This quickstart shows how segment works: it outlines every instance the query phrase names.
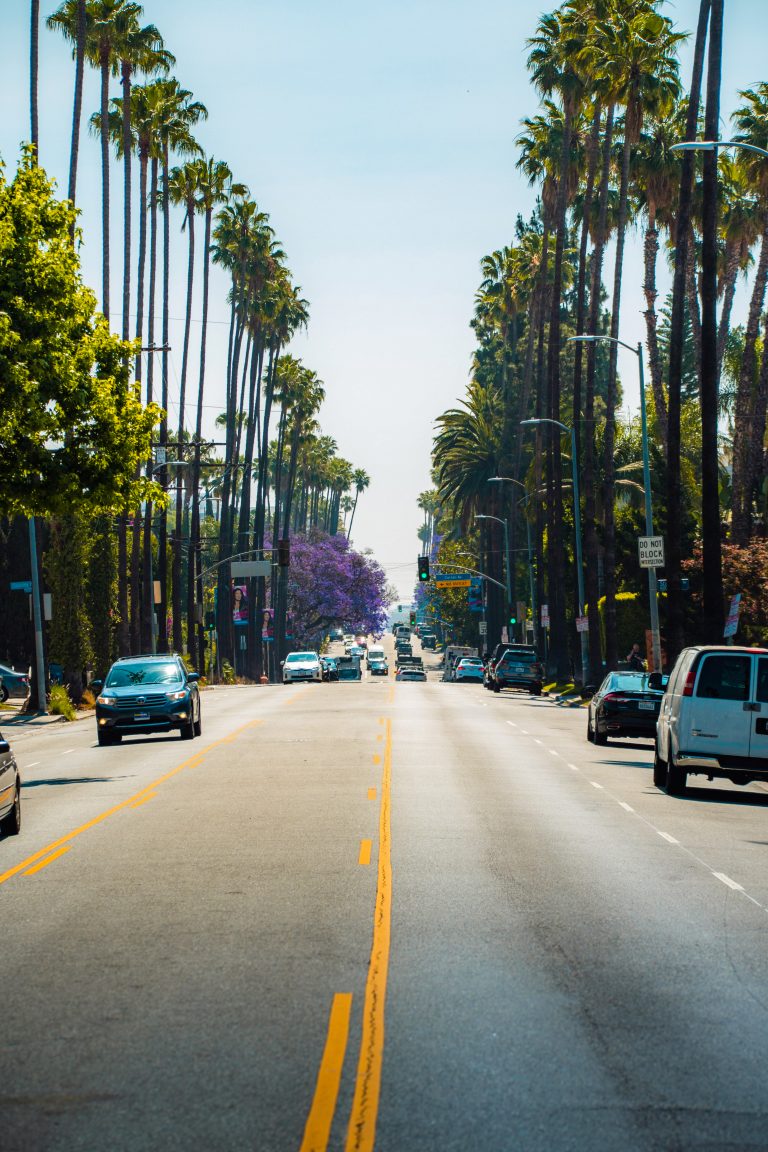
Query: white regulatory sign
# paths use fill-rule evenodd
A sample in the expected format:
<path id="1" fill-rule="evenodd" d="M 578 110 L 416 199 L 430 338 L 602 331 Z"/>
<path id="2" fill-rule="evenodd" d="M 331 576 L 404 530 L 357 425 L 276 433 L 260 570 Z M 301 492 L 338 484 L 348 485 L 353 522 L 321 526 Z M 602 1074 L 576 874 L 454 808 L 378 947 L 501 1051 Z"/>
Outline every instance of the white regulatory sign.
<path id="1" fill-rule="evenodd" d="M 665 563 L 664 556 L 664 539 L 660 536 L 646 536 L 638 538 L 639 556 L 639 563 L 642 568 L 663 568 Z"/>

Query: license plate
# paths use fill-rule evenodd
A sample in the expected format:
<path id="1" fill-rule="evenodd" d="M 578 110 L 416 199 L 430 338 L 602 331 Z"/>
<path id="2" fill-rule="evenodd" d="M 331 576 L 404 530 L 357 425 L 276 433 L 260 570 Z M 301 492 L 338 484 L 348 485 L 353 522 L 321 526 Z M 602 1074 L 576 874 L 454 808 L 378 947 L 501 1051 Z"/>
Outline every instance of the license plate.
<path id="1" fill-rule="evenodd" d="M 655 703 L 651 701 L 640 701 L 638 706 L 640 710 L 653 711 L 655 708 Z"/>
<path id="2" fill-rule="evenodd" d="M 134 721 L 143 721 L 149 719 L 149 712 L 143 712 L 134 714 Z"/>

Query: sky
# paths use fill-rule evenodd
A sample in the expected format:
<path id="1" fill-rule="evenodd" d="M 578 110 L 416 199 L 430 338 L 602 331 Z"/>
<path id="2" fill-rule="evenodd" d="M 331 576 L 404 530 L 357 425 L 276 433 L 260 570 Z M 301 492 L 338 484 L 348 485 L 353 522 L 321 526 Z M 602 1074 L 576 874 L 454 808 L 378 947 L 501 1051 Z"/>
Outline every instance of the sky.
<path id="1" fill-rule="evenodd" d="M 213 7 L 208 0 L 145 0 L 144 21 L 156 24 L 177 61 L 173 74 L 207 106 L 209 117 L 195 132 L 205 152 L 226 161 L 267 213 L 288 257 L 288 265 L 310 306 L 310 324 L 290 349 L 323 379 L 327 397 L 318 419 L 342 456 L 371 474 L 371 486 L 360 498 L 353 528 L 354 547 L 371 550 L 386 569 L 402 600 L 409 600 L 416 580 L 418 495 L 430 486 L 430 455 L 435 418 L 464 396 L 473 346 L 470 324 L 481 256 L 512 241 L 516 215 L 531 213 L 535 194 L 515 169 L 520 119 L 536 114 L 538 102 L 525 70 L 526 41 L 545 6 L 508 0 L 395 0 L 379 5 L 337 0 L 232 0 Z M 28 84 L 29 2 L 0 0 L 0 155 L 12 174 L 20 142 L 29 136 Z M 74 68 L 69 47 L 43 25 L 40 35 L 40 160 L 64 193 L 67 184 Z M 722 110 L 725 121 L 738 100 L 738 90 L 767 78 L 768 6 L 763 0 L 730 0 L 726 7 Z M 83 130 L 78 188 L 85 242 L 81 251 L 85 281 L 100 291 L 100 161 L 98 141 Z M 212 282 L 206 420 L 209 435 L 223 406 L 228 314 L 226 278 L 216 271 Z M 630 235 L 624 270 L 621 337 L 631 345 L 644 338 L 641 233 Z M 172 253 L 171 393 L 179 387 L 186 278 L 186 242 L 178 218 Z M 113 172 L 112 307 L 119 309 L 121 274 L 121 182 L 116 166 Z M 623 352 L 619 363 L 628 412 L 638 405 L 636 357 Z M 694 31 L 699 0 L 680 0 L 663 8 L 681 30 Z M 90 73 L 83 101 L 88 115 L 98 108 L 98 77 Z M 683 82 L 690 80 L 690 48 L 681 50 Z M 41 0 L 42 22 L 58 5 Z M 743 315 L 745 292 L 741 288 L 734 316 Z"/>

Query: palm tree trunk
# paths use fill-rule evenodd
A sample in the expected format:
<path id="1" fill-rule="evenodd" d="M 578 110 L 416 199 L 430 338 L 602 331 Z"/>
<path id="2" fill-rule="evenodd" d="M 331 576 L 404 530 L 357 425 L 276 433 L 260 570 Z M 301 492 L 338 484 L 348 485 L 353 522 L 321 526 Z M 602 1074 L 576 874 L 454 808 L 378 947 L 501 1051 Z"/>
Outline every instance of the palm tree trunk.
<path id="1" fill-rule="evenodd" d="M 714 643 L 722 641 L 724 619 L 719 483 L 718 424 L 717 273 L 718 249 L 718 196 L 717 149 L 704 153 L 702 199 L 702 322 L 701 387 L 702 453 L 702 554 L 704 643 Z M 719 132 L 724 0 L 712 0 L 711 10 L 704 139 L 718 140 Z"/>
<path id="2" fill-rule="evenodd" d="M 129 63 L 123 59 L 121 66 L 123 97 L 123 120 L 122 124 L 124 175 L 124 246 L 122 324 L 122 340 L 130 340 L 130 322 L 131 226 L 132 222 L 131 205 L 132 184 L 131 179 L 132 146 L 131 133 L 131 71 Z M 129 583 L 132 590 L 138 582 L 138 572 L 128 566 L 127 516 L 121 513 L 118 523 L 118 607 L 119 611 L 118 644 L 120 656 L 129 655 L 132 648 L 131 637 L 135 635 L 138 625 L 138 600 L 129 594 Z M 132 546 L 132 562 L 137 559 L 138 543 Z"/>
<path id="3" fill-rule="evenodd" d="M 760 321 L 768 280 L 768 212 L 764 217 L 761 247 L 750 303 L 745 333 L 744 349 L 735 402 L 733 448 L 732 501 L 732 541 L 740 546 L 745 546 L 751 536 L 751 502 L 748 476 L 752 427 L 750 422 L 757 367 L 757 342 L 760 326 Z"/>
<path id="4" fill-rule="evenodd" d="M 145 652 L 151 652 L 156 625 L 152 555 L 153 541 L 153 507 L 148 501 L 145 513 L 143 554 L 143 573 L 145 584 L 143 627 L 143 647 Z M 151 163 L 149 213 L 150 236 L 148 310 L 147 325 L 149 349 L 154 347 L 157 249 L 157 206 L 158 160 L 153 156 Z M 154 353 L 148 354 L 146 399 L 148 405 L 154 401 Z M 153 463 L 151 459 L 147 466 L 148 475 L 152 473 Z"/>
<path id="5" fill-rule="evenodd" d="M 693 231 L 691 227 L 687 251 L 686 276 L 685 284 L 687 304 L 693 339 L 693 348 L 696 376 L 700 388 L 701 372 L 701 318 L 696 270 L 696 256 Z"/>
<path id="6" fill-rule="evenodd" d="M 685 321 L 686 276 L 690 239 L 694 169 L 692 152 L 683 152 L 678 206 L 671 320 L 668 389 L 668 431 L 666 473 L 667 507 L 666 571 L 667 579 L 667 656 L 671 667 L 684 644 L 684 608 L 680 584 L 683 528 L 682 516 L 681 453 L 681 391 Z M 711 0 L 701 0 L 695 42 L 691 85 L 686 120 L 685 141 L 696 140 L 704 59 Z"/>
<path id="7" fill-rule="evenodd" d="M 190 658 L 195 666 L 202 670 L 205 634 L 203 624 L 199 624 L 197 638 L 191 622 L 196 616 L 196 605 L 200 605 L 201 612 L 203 602 L 202 563 L 200 525 L 200 460 L 202 433 L 208 321 L 212 208 L 207 206 L 205 216 L 203 266 L 202 311 L 199 375 L 198 382 L 194 458 L 192 482 L 192 504 L 187 596 L 188 637 Z"/>
<path id="8" fill-rule="evenodd" d="M 169 172 L 169 143 L 164 140 L 162 155 L 162 215 L 163 237 L 162 306 L 162 382 L 161 403 L 164 413 L 160 427 L 160 447 L 167 453 L 168 440 L 169 354 L 170 233 Z M 168 511 L 164 509 L 160 518 L 158 538 L 158 579 L 160 583 L 160 602 L 159 606 L 160 628 L 158 639 L 158 651 L 164 653 L 168 651 L 168 572 L 167 537 Z M 168 489 L 168 471 L 165 467 L 158 473 L 164 489 Z"/>
<path id="9" fill-rule="evenodd" d="M 30 96 L 31 142 L 35 151 L 35 162 L 38 163 L 39 145 L 38 85 L 39 59 L 39 15 L 40 5 L 39 0 L 31 0 L 30 68 Z"/>
<path id="10" fill-rule="evenodd" d="M 648 223 L 644 243 L 644 258 L 645 276 L 643 288 L 646 300 L 646 309 L 645 313 L 648 355 L 652 390 L 657 424 L 662 447 L 666 452 L 667 434 L 667 411 L 663 385 L 663 369 L 658 343 L 656 303 L 657 296 L 656 281 L 656 270 L 659 247 L 659 236 L 656 220 L 655 204 L 648 202 Z"/>
<path id="11" fill-rule="evenodd" d="M 75 58 L 76 62 L 72 131 L 68 188 L 68 197 L 74 205 L 76 201 L 77 168 L 78 166 L 80 127 L 82 108 L 83 81 L 84 77 L 87 18 L 86 0 L 78 0 L 77 11 L 77 24 Z M 72 228 L 72 237 L 74 240 L 74 222 Z"/>
<path id="12" fill-rule="evenodd" d="M 110 55 L 108 46 L 101 46 L 101 80 L 100 113 L 102 175 L 102 312 L 109 325 L 110 321 L 110 192 L 109 179 L 109 81 Z"/>
<path id="13" fill-rule="evenodd" d="M 726 248 L 725 271 L 721 286 L 722 292 L 722 300 L 721 313 L 718 327 L 717 346 L 717 358 L 718 382 L 721 376 L 723 359 L 730 328 L 730 322 L 740 264 L 740 255 L 739 244 L 731 243 Z"/>
<path id="14" fill-rule="evenodd" d="M 185 424 L 186 384 L 188 367 L 194 280 L 195 237 L 194 228 L 194 203 L 188 200 L 186 221 L 188 226 L 188 263 L 184 335 L 180 384 L 177 458 L 181 458 Z M 172 587 L 173 643 L 175 652 L 181 652 L 183 644 L 182 615 L 182 564 L 181 549 L 182 527 L 182 499 L 183 479 L 179 468 L 176 480 L 176 497 Z M 187 638 L 194 630 L 194 621 L 192 617 L 187 618 Z"/>

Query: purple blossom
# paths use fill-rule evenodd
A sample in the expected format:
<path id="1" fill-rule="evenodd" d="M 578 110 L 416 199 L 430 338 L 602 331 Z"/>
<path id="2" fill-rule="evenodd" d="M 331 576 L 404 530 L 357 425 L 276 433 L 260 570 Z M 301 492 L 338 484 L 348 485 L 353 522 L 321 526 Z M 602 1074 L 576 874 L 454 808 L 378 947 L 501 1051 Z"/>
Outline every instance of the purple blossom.
<path id="1" fill-rule="evenodd" d="M 291 538 L 291 558 L 288 587 L 288 609 L 292 617 L 294 645 L 309 644 L 335 624 L 342 624 L 351 631 L 378 634 L 385 629 L 389 602 L 385 571 L 370 557 L 354 551 L 344 536 L 330 536 L 314 530 L 309 536 L 298 535 Z"/>

